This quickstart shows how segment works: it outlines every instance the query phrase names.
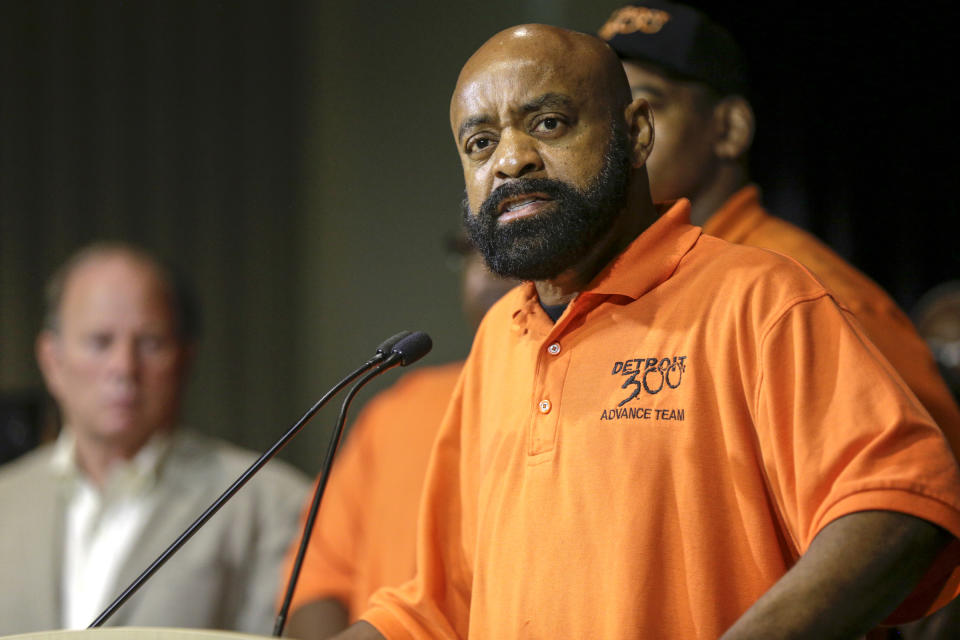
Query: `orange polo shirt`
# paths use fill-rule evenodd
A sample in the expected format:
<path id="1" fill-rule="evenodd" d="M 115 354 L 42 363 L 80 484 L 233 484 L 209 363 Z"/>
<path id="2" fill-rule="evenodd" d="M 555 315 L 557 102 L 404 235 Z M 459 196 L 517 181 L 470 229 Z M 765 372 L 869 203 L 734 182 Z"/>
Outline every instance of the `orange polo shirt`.
<path id="1" fill-rule="evenodd" d="M 874 282 L 847 262 L 814 236 L 781 219 L 769 215 L 760 204 L 758 187 L 750 185 L 737 192 L 703 226 L 704 232 L 734 243 L 771 249 L 794 259 L 813 271 L 847 308 L 854 313 L 865 332 L 913 391 L 944 432 L 955 454 L 960 458 L 960 409 L 942 378 L 930 351 L 907 317 L 890 297 Z"/>
<path id="2" fill-rule="evenodd" d="M 571 303 L 555 325 L 540 308 L 532 284 L 513 290 L 495 305 L 482 323 L 433 450 L 420 508 L 416 577 L 400 587 L 378 590 L 363 617 L 389 638 L 614 638 L 621 637 L 716 638 L 791 567 L 825 525 L 844 514 L 871 509 L 895 510 L 926 519 L 960 536 L 960 471 L 941 433 L 851 317 L 805 269 L 786 257 L 708 237 L 687 223 L 690 205 L 682 199 L 641 235 Z M 900 610 L 918 616 L 932 604 L 919 588 Z M 958 592 L 953 581 L 937 603 Z M 942 587 L 942 577 L 925 586 Z"/>
<path id="3" fill-rule="evenodd" d="M 459 362 L 440 366 L 420 368 L 405 375 L 393 386 L 375 397 L 361 413 L 350 431 L 331 473 L 290 610 L 315 600 L 333 598 L 341 602 L 353 621 L 365 610 L 369 596 L 381 586 L 402 583 L 414 576 L 417 510 L 430 450 L 463 365 Z M 288 553 L 287 568 L 282 575 L 288 576 L 300 541 L 294 540 Z M 309 498 L 304 509 L 304 518 L 309 508 Z"/>

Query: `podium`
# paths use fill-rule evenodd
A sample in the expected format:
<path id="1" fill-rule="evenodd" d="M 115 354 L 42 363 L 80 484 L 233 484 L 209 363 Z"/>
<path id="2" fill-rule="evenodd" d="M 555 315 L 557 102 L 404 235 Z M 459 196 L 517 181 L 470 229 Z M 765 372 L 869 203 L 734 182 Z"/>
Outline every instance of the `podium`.
<path id="1" fill-rule="evenodd" d="M 223 631 L 196 629 L 164 628 L 147 627 L 115 627 L 80 630 L 65 630 L 34 632 L 5 636 L 0 637 L 0 640 L 266 640 L 269 636 Z"/>

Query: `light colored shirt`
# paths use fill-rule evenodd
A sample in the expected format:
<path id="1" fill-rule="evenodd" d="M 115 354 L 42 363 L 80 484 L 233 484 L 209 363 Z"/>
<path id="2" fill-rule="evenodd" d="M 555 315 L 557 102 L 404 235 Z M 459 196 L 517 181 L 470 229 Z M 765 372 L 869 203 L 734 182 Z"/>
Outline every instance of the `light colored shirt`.
<path id="1" fill-rule="evenodd" d="M 52 462 L 54 469 L 67 485 L 62 592 L 62 620 L 65 629 L 85 629 L 119 593 L 116 579 L 122 565 L 156 503 L 151 491 L 156 482 L 158 465 L 171 444 L 168 434 L 155 434 L 132 459 L 118 462 L 110 471 L 103 487 L 98 489 L 76 463 L 76 441 L 68 429 L 64 429 L 57 443 Z"/>

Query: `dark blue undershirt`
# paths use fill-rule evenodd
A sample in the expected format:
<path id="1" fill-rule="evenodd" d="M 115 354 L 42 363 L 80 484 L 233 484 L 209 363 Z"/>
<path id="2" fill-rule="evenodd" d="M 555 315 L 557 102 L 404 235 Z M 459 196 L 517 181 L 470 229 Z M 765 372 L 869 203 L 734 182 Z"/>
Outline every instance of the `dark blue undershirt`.
<path id="1" fill-rule="evenodd" d="M 545 305 L 538 299 L 539 304 L 544 311 L 551 319 L 555 324 L 565 310 L 569 303 L 565 303 L 558 305 Z"/>

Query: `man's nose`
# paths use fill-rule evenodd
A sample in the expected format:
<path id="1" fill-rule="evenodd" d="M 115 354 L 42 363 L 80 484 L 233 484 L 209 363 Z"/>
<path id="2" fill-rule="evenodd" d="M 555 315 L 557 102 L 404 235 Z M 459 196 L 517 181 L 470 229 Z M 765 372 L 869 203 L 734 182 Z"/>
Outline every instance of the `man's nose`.
<path id="1" fill-rule="evenodd" d="M 524 133 L 509 128 L 502 134 L 496 150 L 496 159 L 494 167 L 496 181 L 506 181 L 523 177 L 544 170 L 543 161 L 536 147 L 535 140 Z"/>
<path id="2" fill-rule="evenodd" d="M 136 341 L 131 339 L 116 340 L 112 346 L 109 363 L 111 372 L 117 375 L 133 377 L 135 375 L 139 365 L 139 355 L 137 348 Z"/>

